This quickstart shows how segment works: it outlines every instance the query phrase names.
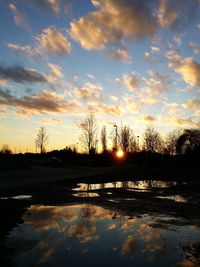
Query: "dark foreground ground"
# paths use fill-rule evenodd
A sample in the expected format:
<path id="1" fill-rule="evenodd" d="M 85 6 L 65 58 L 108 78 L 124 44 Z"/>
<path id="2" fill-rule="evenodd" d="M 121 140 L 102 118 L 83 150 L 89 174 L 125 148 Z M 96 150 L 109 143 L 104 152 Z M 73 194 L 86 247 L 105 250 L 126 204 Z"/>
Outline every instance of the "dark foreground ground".
<path id="1" fill-rule="evenodd" d="M 61 168 L 38 167 L 36 166 L 24 170 L 0 171 L 0 206 L 1 218 L 0 222 L 1 226 L 0 235 L 1 242 L 0 244 L 1 266 L 9 266 L 10 251 L 6 248 L 4 240 L 13 227 L 22 222 L 22 216 L 31 205 L 67 205 L 85 203 L 91 203 L 123 214 L 130 217 L 137 216 L 141 216 L 148 213 L 154 216 L 160 216 L 177 218 L 172 220 L 157 221 L 157 227 L 169 227 L 169 225 L 194 225 L 200 228 L 200 175 L 199 170 L 164 169 L 144 168 L 140 169 L 127 166 L 103 167 L 80 167 L 76 166 Z M 196 266 L 200 266 L 200 250 L 196 249 Z M 11 198 L 20 195 L 32 196 L 30 198 L 20 199 L 15 199 Z M 126 190 L 130 187 L 127 181 L 134 181 L 133 190 Z M 86 185 L 82 187 L 78 183 L 85 183 Z M 139 186 L 145 181 L 144 188 Z M 113 183 L 110 188 L 107 183 Z M 93 187 L 94 184 L 100 184 L 96 187 Z M 117 181 L 121 182 L 119 187 Z M 97 197 L 93 197 L 96 192 Z M 159 181 L 158 185 L 155 181 Z M 176 200 L 173 199 L 176 195 Z"/>

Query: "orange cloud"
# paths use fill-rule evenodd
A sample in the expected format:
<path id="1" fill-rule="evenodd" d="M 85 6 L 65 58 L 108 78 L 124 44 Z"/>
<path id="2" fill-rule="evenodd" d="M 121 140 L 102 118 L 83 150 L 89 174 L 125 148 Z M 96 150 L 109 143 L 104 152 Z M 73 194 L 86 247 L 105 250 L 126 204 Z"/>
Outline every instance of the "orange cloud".
<path id="1" fill-rule="evenodd" d="M 166 28 L 164 27 L 168 27 L 172 25 L 176 22 L 177 18 L 177 13 L 172 9 L 168 6 L 169 1 L 165 0 L 161 0 L 159 9 L 157 13 L 158 21 L 161 27 Z"/>
<path id="2" fill-rule="evenodd" d="M 147 122 L 151 123 L 155 121 L 156 119 L 152 116 L 148 115 L 144 117 L 144 120 Z"/>
<path id="3" fill-rule="evenodd" d="M 181 74 L 185 82 L 193 86 L 200 86 L 200 64 L 192 60 L 192 58 L 186 58 L 181 66 L 176 69 L 177 72 Z"/>
<path id="4" fill-rule="evenodd" d="M 132 253 L 135 251 L 136 251 L 136 241 L 133 237 L 129 235 L 127 239 L 126 239 L 122 245 L 122 247 L 121 251 L 122 255 Z"/>
<path id="5" fill-rule="evenodd" d="M 146 36 L 152 36 L 155 32 L 155 25 L 153 17 L 148 7 L 145 3 L 133 4 L 129 1 L 125 0 L 123 2 L 119 0 L 100 0 L 98 1 L 92 1 L 93 5 L 97 8 L 97 11 L 89 13 L 88 15 L 72 22 L 71 21 L 71 26 L 70 31 L 73 38 L 80 43 L 82 47 L 88 50 L 97 50 L 102 49 L 109 43 L 122 43 L 122 40 L 127 37 L 132 38 L 140 38 Z"/>
<path id="6" fill-rule="evenodd" d="M 102 103 L 90 103 L 87 107 L 88 110 L 93 112 L 96 113 L 102 113 L 110 115 L 119 116 L 121 115 L 121 108 L 119 106 L 109 105 Z"/>
<path id="7" fill-rule="evenodd" d="M 56 56 L 61 56 L 65 54 L 70 54 L 71 52 L 71 45 L 69 41 L 66 36 L 64 36 L 61 32 L 57 30 L 53 27 L 49 27 L 45 29 L 44 28 L 43 33 L 36 37 L 38 44 L 38 45 L 42 50 L 46 51 L 51 54 L 58 55 Z"/>
<path id="8" fill-rule="evenodd" d="M 85 83 L 85 85 L 81 87 L 77 88 L 74 89 L 74 93 L 75 97 L 86 100 L 90 99 L 94 99 L 101 100 L 102 98 L 102 97 L 101 93 L 103 89 L 101 85 L 90 83 Z"/>
<path id="9" fill-rule="evenodd" d="M 200 110 L 200 99 L 191 99 L 193 100 L 189 100 L 185 102 L 184 107 L 185 107 L 192 110 L 198 110 L 196 109 Z"/>
<path id="10" fill-rule="evenodd" d="M 136 79 L 133 75 L 128 75 L 124 74 L 123 77 L 124 84 L 132 91 L 135 91 L 138 87 L 138 83 Z"/>
<path id="11" fill-rule="evenodd" d="M 115 60 L 121 60 L 128 61 L 132 58 L 131 57 L 128 52 L 128 50 L 124 49 L 118 49 L 115 51 L 109 51 L 106 53 L 108 58 Z"/>
<path id="12" fill-rule="evenodd" d="M 17 97 L 13 95 L 7 90 L 5 91 L 1 90 L 0 93 L 0 105 L 5 106 L 15 107 L 21 115 L 29 115 L 39 113 L 55 113 L 68 112 L 81 109 L 80 108 L 80 106 L 78 102 L 73 100 L 69 101 L 64 100 L 66 94 L 58 94 L 54 92 L 44 91 L 37 95 L 33 95 L 20 97 Z"/>

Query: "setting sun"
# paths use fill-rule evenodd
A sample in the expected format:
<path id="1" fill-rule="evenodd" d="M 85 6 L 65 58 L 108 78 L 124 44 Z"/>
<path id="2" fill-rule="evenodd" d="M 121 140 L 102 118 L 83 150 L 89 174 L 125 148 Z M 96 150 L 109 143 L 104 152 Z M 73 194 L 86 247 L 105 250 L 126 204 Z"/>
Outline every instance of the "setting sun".
<path id="1" fill-rule="evenodd" d="M 124 156 L 124 152 L 122 150 L 118 150 L 116 153 L 116 155 L 118 158 L 122 158 Z"/>

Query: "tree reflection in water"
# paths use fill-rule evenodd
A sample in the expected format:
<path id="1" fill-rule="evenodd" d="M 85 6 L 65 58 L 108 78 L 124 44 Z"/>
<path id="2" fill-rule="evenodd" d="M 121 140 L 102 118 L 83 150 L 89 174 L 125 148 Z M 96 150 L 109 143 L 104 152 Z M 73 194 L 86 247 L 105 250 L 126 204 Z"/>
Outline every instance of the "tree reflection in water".
<path id="1" fill-rule="evenodd" d="M 140 180 L 136 181 L 119 181 L 104 183 L 95 184 L 93 183 L 88 184 L 86 183 L 80 183 L 79 182 L 78 187 L 72 189 L 75 191 L 82 191 L 101 190 L 110 188 L 114 188 L 133 189 L 143 189 L 162 188 L 170 188 L 175 186 L 179 184 L 178 183 L 177 181 L 168 181 L 150 180 Z"/>
<path id="2" fill-rule="evenodd" d="M 95 265 L 102 266 L 108 263 L 117 266 L 121 266 L 122 261 L 127 266 L 181 266 L 180 264 L 184 262 L 186 256 L 188 256 L 188 261 L 193 264 L 192 259 L 198 257 L 198 244 L 188 248 L 189 242 L 198 242 L 198 237 L 200 230 L 198 226 L 187 225 L 183 226 L 179 225 L 175 226 L 173 222 L 177 218 L 171 217 L 163 217 L 162 214 L 154 216 L 145 215 L 139 216 L 124 210 L 111 203 L 111 205 L 102 207 L 88 203 L 84 204 L 67 206 L 50 206 L 34 205 L 29 208 L 23 217 L 24 223 L 14 228 L 7 238 L 7 246 L 15 249 L 14 263 L 20 267 L 29 266 L 30 258 L 33 265 L 48 266 L 67 266 L 80 266 L 80 264 L 91 266 L 95 260 Z M 163 227 L 162 222 L 165 221 L 169 224 L 171 219 L 171 227 Z"/>

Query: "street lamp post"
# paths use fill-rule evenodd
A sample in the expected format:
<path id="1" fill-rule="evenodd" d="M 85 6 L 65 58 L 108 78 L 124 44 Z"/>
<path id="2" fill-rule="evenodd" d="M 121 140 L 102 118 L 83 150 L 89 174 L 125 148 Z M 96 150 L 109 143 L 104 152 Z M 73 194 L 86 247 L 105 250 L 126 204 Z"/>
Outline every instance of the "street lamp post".
<path id="1" fill-rule="evenodd" d="M 119 148 L 118 147 L 118 139 L 117 141 L 118 135 L 118 128 L 116 124 L 113 126 L 115 129 L 115 143 L 114 141 L 115 149 Z"/>
<path id="2" fill-rule="evenodd" d="M 139 151 L 140 150 L 139 145 L 139 136 L 137 136 L 137 151 Z"/>

